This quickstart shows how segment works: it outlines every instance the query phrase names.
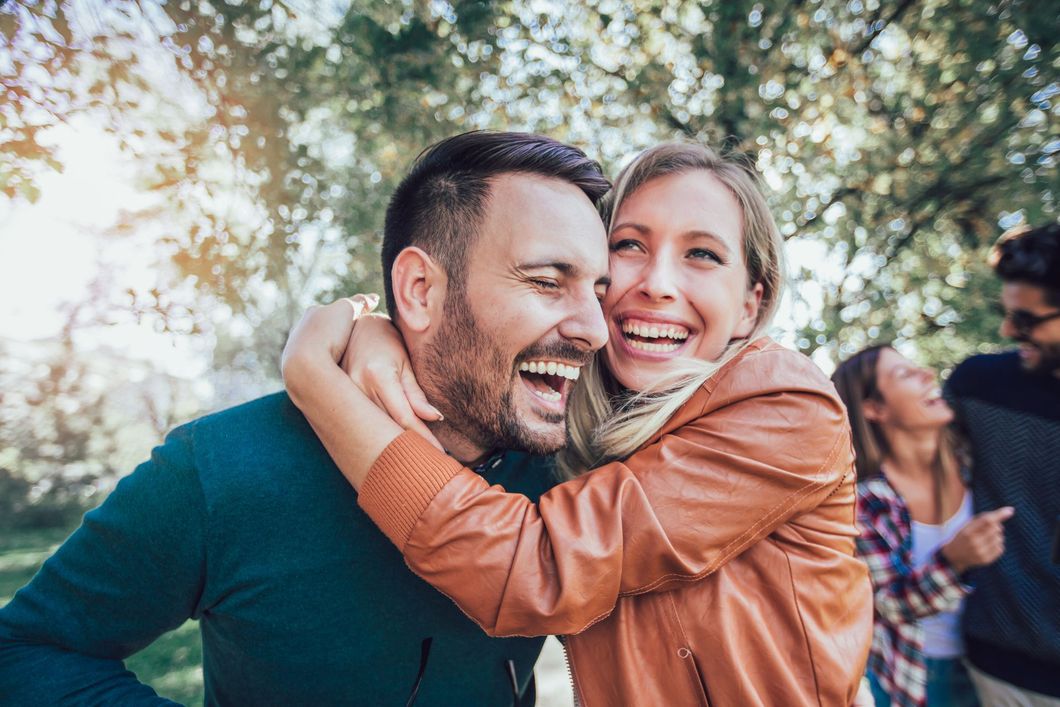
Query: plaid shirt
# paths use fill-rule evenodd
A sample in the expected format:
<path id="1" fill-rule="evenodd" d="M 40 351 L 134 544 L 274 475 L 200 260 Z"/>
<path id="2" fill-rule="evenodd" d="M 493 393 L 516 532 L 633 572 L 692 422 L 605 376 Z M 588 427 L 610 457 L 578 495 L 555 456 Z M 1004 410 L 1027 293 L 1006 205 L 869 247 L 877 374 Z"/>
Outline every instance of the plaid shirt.
<path id="1" fill-rule="evenodd" d="M 875 616 L 872 647 L 867 667 L 891 697 L 891 704 L 903 707 L 920 707 L 926 704 L 926 686 L 927 674 L 923 649 L 924 634 L 919 619 L 941 612 L 954 610 L 971 588 L 960 582 L 954 569 L 938 550 L 924 567 L 914 568 L 912 561 L 912 537 L 910 516 L 905 502 L 882 475 L 859 483 L 857 489 L 857 510 L 860 535 L 857 541 L 857 551 L 868 566 L 874 591 Z"/>

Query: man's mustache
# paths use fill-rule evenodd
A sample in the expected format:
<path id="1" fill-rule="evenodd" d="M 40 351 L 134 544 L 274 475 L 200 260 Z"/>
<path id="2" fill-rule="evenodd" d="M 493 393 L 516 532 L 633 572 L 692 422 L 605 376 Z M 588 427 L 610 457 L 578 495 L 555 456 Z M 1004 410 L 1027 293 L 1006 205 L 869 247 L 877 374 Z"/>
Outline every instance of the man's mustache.
<path id="1" fill-rule="evenodd" d="M 520 352 L 516 360 L 516 364 L 526 361 L 533 361 L 554 359 L 578 365 L 585 365 L 592 360 L 594 352 L 586 351 L 567 342 L 559 341 L 532 345 Z"/>

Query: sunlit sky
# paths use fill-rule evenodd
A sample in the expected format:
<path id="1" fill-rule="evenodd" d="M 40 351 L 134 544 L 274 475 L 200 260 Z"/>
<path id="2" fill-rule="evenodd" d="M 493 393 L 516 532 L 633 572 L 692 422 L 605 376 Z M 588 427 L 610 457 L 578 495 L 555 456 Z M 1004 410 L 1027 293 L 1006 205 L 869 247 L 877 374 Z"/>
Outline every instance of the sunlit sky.
<path id="1" fill-rule="evenodd" d="M 120 153 L 116 141 L 98 125 L 85 121 L 51 129 L 46 136 L 57 148 L 65 171 L 40 177 L 41 198 L 35 203 L 0 203 L 0 337 L 22 341 L 55 337 L 64 323 L 63 305 L 88 297 L 91 283 L 103 270 L 111 279 L 107 284 L 111 289 L 140 288 L 154 283 L 154 259 L 149 238 L 132 236 L 118 239 L 104 237 L 103 231 L 115 222 L 121 210 L 146 204 L 148 196 L 134 186 L 129 160 Z M 164 371 L 186 377 L 197 375 L 203 367 L 198 345 L 153 331 L 152 326 L 129 323 L 101 328 L 84 336 L 80 342 L 87 345 L 107 345 L 132 358 L 152 360 Z"/>

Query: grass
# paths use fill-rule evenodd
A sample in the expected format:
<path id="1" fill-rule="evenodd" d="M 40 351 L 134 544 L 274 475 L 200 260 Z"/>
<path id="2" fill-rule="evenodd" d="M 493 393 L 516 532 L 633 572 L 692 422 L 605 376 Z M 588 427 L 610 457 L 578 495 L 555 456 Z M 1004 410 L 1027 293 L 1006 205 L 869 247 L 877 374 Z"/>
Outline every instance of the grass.
<path id="1" fill-rule="evenodd" d="M 186 705 L 201 706 L 203 702 L 201 662 L 202 658 L 201 645 L 197 622 L 189 621 L 176 630 L 166 633 L 145 649 L 126 660 L 126 665 L 145 683 L 151 686 L 162 696 Z M 0 536 L 0 606 L 6 604 L 20 587 L 26 584 L 44 561 L 70 533 L 70 528 L 26 531 L 7 531 Z"/>

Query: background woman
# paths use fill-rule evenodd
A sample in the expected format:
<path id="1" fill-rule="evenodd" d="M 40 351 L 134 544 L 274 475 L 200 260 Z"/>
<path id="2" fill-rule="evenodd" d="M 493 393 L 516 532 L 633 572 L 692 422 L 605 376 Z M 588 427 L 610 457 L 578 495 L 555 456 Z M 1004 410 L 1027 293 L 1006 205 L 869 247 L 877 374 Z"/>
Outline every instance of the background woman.
<path id="1" fill-rule="evenodd" d="M 852 703 L 868 648 L 871 600 L 864 567 L 854 556 L 854 476 L 845 414 L 831 384 L 808 360 L 763 336 L 780 297 L 782 242 L 750 169 L 699 146 L 669 143 L 646 151 L 621 173 L 604 213 L 609 229 L 611 284 L 602 303 L 611 342 L 582 372 L 569 406 L 570 447 L 558 460 L 567 480 L 535 503 L 488 484 L 412 432 L 402 430 L 348 379 L 335 362 L 351 330 L 346 302 L 310 311 L 291 337 L 284 373 L 290 391 L 359 495 L 359 503 L 402 551 L 412 569 L 455 601 L 491 635 L 564 634 L 576 697 L 586 705 L 839 705 Z M 361 453 L 382 437 L 390 444 L 372 465 Z M 522 361 L 514 375 L 535 375 L 536 361 Z"/>
<path id="2" fill-rule="evenodd" d="M 1004 552 L 1002 521 L 1012 515 L 1011 507 L 972 516 L 972 498 L 962 479 L 947 429 L 954 415 L 942 396 L 934 372 L 915 365 L 888 345 L 880 345 L 859 352 L 839 366 L 832 378 L 847 408 L 853 433 L 858 479 L 859 553 L 869 566 L 874 588 L 876 620 L 868 671 L 877 705 L 977 706 L 976 695 L 960 659 L 962 652 L 959 622 L 964 595 L 971 589 L 960 581 L 960 575 L 971 568 L 993 562 Z"/>

